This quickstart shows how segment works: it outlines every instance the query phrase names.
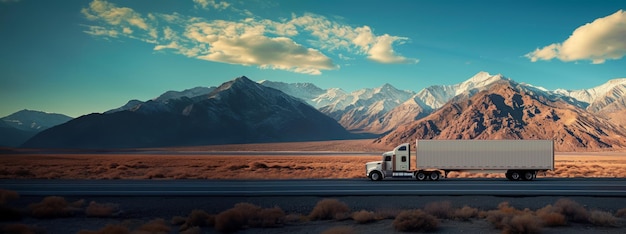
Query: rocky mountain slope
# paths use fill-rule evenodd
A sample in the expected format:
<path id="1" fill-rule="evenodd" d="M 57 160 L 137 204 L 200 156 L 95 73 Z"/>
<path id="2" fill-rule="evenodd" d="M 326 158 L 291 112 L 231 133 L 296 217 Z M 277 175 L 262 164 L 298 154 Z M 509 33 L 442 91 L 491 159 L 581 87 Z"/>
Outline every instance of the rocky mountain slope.
<path id="1" fill-rule="evenodd" d="M 404 142 L 412 142 L 418 139 L 554 139 L 556 151 L 586 151 L 623 149 L 626 145 L 626 129 L 592 113 L 561 100 L 553 100 L 545 93 L 541 93 L 510 80 L 501 80 L 488 86 L 488 89 L 479 92 L 474 95 L 462 95 L 458 96 L 431 114 L 410 124 L 400 127 L 375 141 L 379 144 L 394 145 Z"/>

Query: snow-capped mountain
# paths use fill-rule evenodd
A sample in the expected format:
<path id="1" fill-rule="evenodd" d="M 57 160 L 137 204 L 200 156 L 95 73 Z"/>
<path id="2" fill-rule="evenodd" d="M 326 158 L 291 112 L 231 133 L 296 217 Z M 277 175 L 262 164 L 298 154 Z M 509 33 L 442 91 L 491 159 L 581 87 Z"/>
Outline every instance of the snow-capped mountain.
<path id="1" fill-rule="evenodd" d="M 42 131 L 46 129 L 66 122 L 73 118 L 62 114 L 48 113 L 40 111 L 28 110 L 21 110 L 10 115 L 6 116 L 0 119 L 8 125 L 20 130 L 37 132 Z"/>
<path id="2" fill-rule="evenodd" d="M 491 84 L 500 80 L 507 79 L 500 74 L 494 75 L 481 71 L 466 81 L 452 85 L 436 85 L 428 87 L 418 92 L 417 97 L 419 99 L 430 108 L 435 109 L 439 108 L 456 96 L 463 93 L 473 91 L 479 91 Z"/>
<path id="3" fill-rule="evenodd" d="M 86 115 L 49 129 L 40 133 L 25 143 L 23 147 L 70 148 L 101 148 L 156 147 L 184 145 L 227 144 L 240 143 L 263 142 L 299 141 L 342 139 L 352 136 L 335 121 L 304 102 L 275 89 L 263 86 L 245 77 L 240 77 L 224 83 L 207 94 L 191 98 L 183 97 L 158 101 L 151 100 L 129 110 L 99 114 Z"/>
<path id="4" fill-rule="evenodd" d="M 327 92 L 311 83 L 290 83 L 278 82 L 263 80 L 258 82 L 258 83 L 268 87 L 280 90 L 285 93 L 294 97 L 299 98 L 311 105 L 318 108 L 316 104 L 313 100 L 317 97 Z"/>
<path id="5" fill-rule="evenodd" d="M 71 117 L 65 115 L 52 113 L 47 113 L 39 111 L 27 110 L 22 110 L 4 117 L 0 119 L 0 146 L 17 147 L 36 134 L 46 129 L 66 122 L 72 119 Z"/>

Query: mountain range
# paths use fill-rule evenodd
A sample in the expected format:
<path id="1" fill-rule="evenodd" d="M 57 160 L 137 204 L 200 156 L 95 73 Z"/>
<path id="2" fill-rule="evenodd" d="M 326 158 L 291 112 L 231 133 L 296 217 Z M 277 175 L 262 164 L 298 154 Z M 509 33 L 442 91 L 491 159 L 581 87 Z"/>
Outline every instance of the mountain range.
<path id="1" fill-rule="evenodd" d="M 198 87 L 182 91 L 169 91 L 149 101 L 132 100 L 120 107 L 103 113 L 83 116 L 38 134 L 26 143 L 24 147 L 76 147 L 80 148 L 143 147 L 179 145 L 342 139 L 356 137 L 345 131 L 372 133 L 381 135 L 374 143 L 389 145 L 421 139 L 554 139 L 556 149 L 562 151 L 622 150 L 626 144 L 621 138 L 625 136 L 626 79 L 616 79 L 594 88 L 579 90 L 550 90 L 514 81 L 500 74 L 492 75 L 486 72 L 480 72 L 463 82 L 451 85 L 433 85 L 417 92 L 397 89 L 390 84 L 349 92 L 336 88 L 322 89 L 310 83 L 287 83 L 267 81 L 253 82 L 244 76 L 227 82 L 218 87 Z"/>
<path id="2" fill-rule="evenodd" d="M 26 142 L 23 146 L 35 148 L 128 148 L 241 143 L 261 142 L 300 141 L 339 139 L 349 138 L 351 135 L 333 119 L 321 113 L 311 106 L 295 98 L 275 89 L 263 86 L 243 76 L 224 83 L 216 88 L 198 88 L 177 93 L 168 92 L 165 98 L 157 98 L 146 102 L 132 101 L 120 108 L 101 114 L 92 114 L 80 117 L 66 123 L 41 132 Z"/>
<path id="3" fill-rule="evenodd" d="M 13 147 L 23 144 L 24 142 L 38 133 L 51 127 L 67 122 L 73 118 L 65 115 L 53 113 L 47 113 L 39 111 L 30 110 L 21 110 L 10 115 L 0 118 L 0 146 Z"/>

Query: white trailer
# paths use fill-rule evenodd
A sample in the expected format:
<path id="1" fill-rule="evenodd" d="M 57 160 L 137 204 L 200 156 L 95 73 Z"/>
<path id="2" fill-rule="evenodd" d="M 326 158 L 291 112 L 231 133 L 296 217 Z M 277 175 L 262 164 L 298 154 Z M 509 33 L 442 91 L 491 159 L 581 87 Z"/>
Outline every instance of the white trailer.
<path id="1" fill-rule="evenodd" d="M 418 180 L 437 180 L 442 177 L 447 177 L 448 173 L 453 171 L 462 172 L 485 173 L 504 173 L 508 180 L 534 180 L 538 172 L 554 170 L 554 145 L 552 140 L 416 140 L 415 165 L 411 165 L 411 148 L 409 143 L 405 143 L 398 146 L 392 151 L 383 153 L 382 161 L 366 162 L 366 176 L 375 181 L 387 178 L 414 178 Z"/>

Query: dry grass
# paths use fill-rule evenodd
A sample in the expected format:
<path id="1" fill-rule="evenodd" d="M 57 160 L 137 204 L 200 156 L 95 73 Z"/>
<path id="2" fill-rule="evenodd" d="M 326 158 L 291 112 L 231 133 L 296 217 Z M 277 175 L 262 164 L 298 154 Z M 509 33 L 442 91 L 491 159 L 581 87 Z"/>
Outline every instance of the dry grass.
<path id="1" fill-rule="evenodd" d="M 466 205 L 461 208 L 456 209 L 452 214 L 451 218 L 455 220 L 466 221 L 468 221 L 473 218 L 477 218 L 479 213 L 479 211 L 477 208 L 473 208 Z"/>
<path id="2" fill-rule="evenodd" d="M 232 208 L 222 212 L 215 217 L 215 229 L 221 232 L 233 232 L 250 227 L 260 227 L 264 228 L 271 227 L 279 227 L 285 224 L 285 214 L 283 210 L 278 207 L 270 208 L 262 208 L 252 204 L 246 203 L 238 203 Z"/>
<path id="3" fill-rule="evenodd" d="M 312 220 L 326 220 L 335 219 L 340 220 L 349 217 L 349 213 L 350 209 L 346 204 L 336 199 L 324 199 L 319 201 L 308 216 Z"/>
<path id="4" fill-rule="evenodd" d="M 171 223 L 175 225 L 180 225 L 179 231 L 183 231 L 188 230 L 195 227 L 211 227 L 215 225 L 215 216 L 209 214 L 203 210 L 196 209 L 190 212 L 189 217 L 174 217 Z"/>
<path id="5" fill-rule="evenodd" d="M 98 203 L 94 201 L 91 201 L 85 210 L 85 214 L 89 217 L 109 217 L 116 216 L 120 211 L 119 205 L 118 204 L 110 203 Z"/>
<path id="6" fill-rule="evenodd" d="M 277 156 L 270 153 L 249 156 L 235 155 L 198 155 L 197 152 L 170 154 L 161 154 L 128 154 L 118 153 L 96 154 L 35 154 L 3 155 L 0 159 L 0 179 L 30 178 L 49 179 L 308 179 L 331 178 L 364 178 L 363 166 L 366 162 L 381 160 L 380 156 L 346 155 L 325 156 L 305 155 L 283 155 Z M 556 155 L 555 170 L 546 173 L 545 177 L 626 177 L 626 156 L 617 154 L 611 155 L 603 155 L 586 154 L 582 155 Z M 449 178 L 504 178 L 502 174 L 451 172 Z"/>
<path id="7" fill-rule="evenodd" d="M 485 219 L 494 225 L 498 229 L 502 230 L 503 233 L 539 233 L 542 227 L 542 223 L 540 219 L 536 216 L 529 209 L 519 210 L 510 206 L 508 202 L 503 202 L 498 205 L 498 210 L 492 210 L 485 212 Z"/>
<path id="8" fill-rule="evenodd" d="M 626 218 L 626 208 L 622 208 L 620 209 L 615 212 L 615 216 L 618 217 L 622 218 Z"/>
<path id="9" fill-rule="evenodd" d="M 554 205 L 568 220 L 574 222 L 585 223 L 589 221 L 589 213 L 585 207 L 570 199 L 564 198 L 556 201 Z"/>
<path id="10" fill-rule="evenodd" d="M 79 212 L 84 203 L 84 200 L 79 200 L 75 202 L 71 203 L 67 202 L 63 197 L 51 196 L 49 197 L 45 197 L 42 201 L 38 203 L 34 203 L 29 205 L 29 209 L 32 216 L 36 218 L 59 218 L 72 216 Z"/>
<path id="11" fill-rule="evenodd" d="M 590 212 L 589 217 L 589 222 L 597 226 L 610 227 L 617 227 L 618 225 L 618 219 L 612 214 L 608 212 L 602 211 L 594 210 Z"/>
<path id="12" fill-rule="evenodd" d="M 425 232 L 436 231 L 439 225 L 439 221 L 435 217 L 420 210 L 410 210 L 408 211 L 402 211 L 394 220 L 392 224 L 393 228 L 398 231 L 405 232 Z"/>
<path id="13" fill-rule="evenodd" d="M 452 205 L 450 201 L 438 201 L 436 202 L 432 202 L 425 205 L 424 210 L 427 213 L 441 219 L 446 219 L 452 216 L 454 211 Z"/>
<path id="14" fill-rule="evenodd" d="M 362 210 L 361 211 L 355 212 L 352 215 L 352 219 L 356 221 L 356 222 L 360 224 L 364 224 L 373 222 L 377 220 L 377 217 L 375 213 L 370 211 Z"/>
<path id="15" fill-rule="evenodd" d="M 544 206 L 546 207 L 541 208 L 536 211 L 536 215 L 543 221 L 543 225 L 549 227 L 564 226 L 568 223 L 566 218 L 562 213 L 562 209 L 551 205 Z"/>

